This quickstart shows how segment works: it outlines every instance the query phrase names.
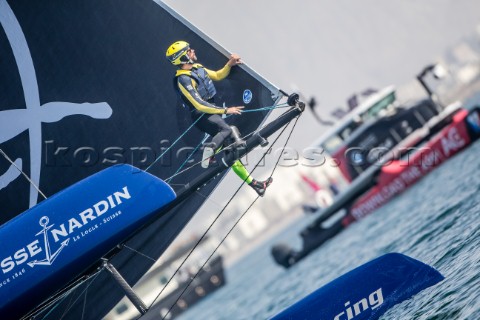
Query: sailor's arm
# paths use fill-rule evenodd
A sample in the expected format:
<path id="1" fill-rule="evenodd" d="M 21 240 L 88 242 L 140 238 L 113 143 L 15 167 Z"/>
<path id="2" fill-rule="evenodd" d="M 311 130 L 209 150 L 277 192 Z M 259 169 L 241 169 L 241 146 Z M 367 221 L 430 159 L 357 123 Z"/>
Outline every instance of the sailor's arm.
<path id="1" fill-rule="evenodd" d="M 210 78 L 214 81 L 218 81 L 222 80 L 227 77 L 230 72 L 231 68 L 232 67 L 238 64 L 242 64 L 243 63 L 240 57 L 236 54 L 232 54 L 229 59 L 227 63 L 222 69 L 215 71 L 210 70 L 205 68 Z"/>

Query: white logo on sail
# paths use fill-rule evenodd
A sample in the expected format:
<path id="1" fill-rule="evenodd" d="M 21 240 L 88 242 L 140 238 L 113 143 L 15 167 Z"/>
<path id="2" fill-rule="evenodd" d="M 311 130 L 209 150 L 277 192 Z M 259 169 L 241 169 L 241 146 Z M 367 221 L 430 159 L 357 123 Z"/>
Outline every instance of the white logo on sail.
<path id="1" fill-rule="evenodd" d="M 38 192 L 34 185 L 39 185 L 41 169 L 42 136 L 41 129 L 42 123 L 50 123 L 57 122 L 69 115 L 86 115 L 96 119 L 108 119 L 112 114 L 112 109 L 106 102 L 96 103 L 85 103 L 79 104 L 67 102 L 51 102 L 40 105 L 39 91 L 33 62 L 27 42 L 22 30 L 13 12 L 5 0 L 0 0 L 0 23 L 4 30 L 13 52 L 18 68 L 24 93 L 26 108 L 0 111 L 0 144 L 12 139 L 28 129 L 30 144 L 30 178 L 33 183 L 30 187 L 29 207 L 33 207 L 37 202 Z M 20 173 L 12 164 L 4 174 L 0 175 L 0 190 L 6 187 L 13 181 L 19 177 Z M 22 171 L 22 159 L 17 159 L 13 162 Z"/>

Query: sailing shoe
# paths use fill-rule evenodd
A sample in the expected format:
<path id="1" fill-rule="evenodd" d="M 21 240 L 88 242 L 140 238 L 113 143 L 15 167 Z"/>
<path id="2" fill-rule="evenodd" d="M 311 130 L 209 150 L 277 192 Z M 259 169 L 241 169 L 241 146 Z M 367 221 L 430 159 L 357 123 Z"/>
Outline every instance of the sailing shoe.
<path id="1" fill-rule="evenodd" d="M 246 147 L 246 141 L 242 139 L 239 131 L 237 127 L 235 126 L 230 126 L 231 130 L 231 136 L 235 142 L 234 141 L 233 148 L 242 148 Z"/>
<path id="2" fill-rule="evenodd" d="M 215 152 L 213 147 L 208 144 L 205 144 L 204 150 L 203 153 L 201 166 L 206 169 L 207 168 L 208 168 L 211 163 L 215 162 L 214 157 Z"/>
<path id="3" fill-rule="evenodd" d="M 249 185 L 256 191 L 259 196 L 263 197 L 268 186 L 273 182 L 273 178 L 271 177 L 270 176 L 267 180 L 263 181 L 258 181 L 254 179 L 252 181 Z"/>
<path id="4" fill-rule="evenodd" d="M 233 148 L 237 149 L 240 148 L 245 148 L 246 146 L 246 141 L 241 139 L 236 141 L 235 141 L 233 145 Z"/>

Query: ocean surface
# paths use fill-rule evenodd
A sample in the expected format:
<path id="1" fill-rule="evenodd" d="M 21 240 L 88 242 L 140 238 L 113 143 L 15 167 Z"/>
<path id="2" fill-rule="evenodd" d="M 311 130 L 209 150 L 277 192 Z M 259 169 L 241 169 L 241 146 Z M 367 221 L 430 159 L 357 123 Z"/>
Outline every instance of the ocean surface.
<path id="1" fill-rule="evenodd" d="M 366 218 L 356 223 L 294 266 L 287 270 L 275 265 L 270 255 L 270 249 L 273 243 L 284 242 L 300 247 L 299 230 L 308 223 L 307 218 L 297 222 L 258 248 L 226 271 L 227 285 L 181 315 L 178 319 L 238 320 L 243 319 L 268 319 L 313 291 L 350 270 L 385 253 L 394 252 L 402 253 L 435 267 L 445 276 L 445 280 L 423 291 L 412 298 L 390 309 L 381 319 L 429 319 L 433 320 L 480 319 L 480 140 L 432 172 L 418 183 Z M 480 104 L 480 93 L 468 102 Z"/>

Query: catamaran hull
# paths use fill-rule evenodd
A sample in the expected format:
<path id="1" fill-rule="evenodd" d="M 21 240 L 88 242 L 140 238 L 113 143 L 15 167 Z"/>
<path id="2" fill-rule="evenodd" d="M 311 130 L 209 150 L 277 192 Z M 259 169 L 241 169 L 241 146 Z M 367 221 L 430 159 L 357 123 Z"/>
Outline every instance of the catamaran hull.
<path id="1" fill-rule="evenodd" d="M 3 247 L 1 261 L 0 311 L 2 319 L 17 319 L 27 313 L 70 282 L 76 277 L 97 262 L 167 204 L 177 198 L 170 186 L 161 180 L 130 165 L 117 165 L 104 170 L 56 194 L 1 226 L 0 231 L 0 241 Z"/>
<path id="2" fill-rule="evenodd" d="M 436 168 L 468 147 L 480 137 L 480 107 L 469 110 L 462 109 L 453 115 L 452 122 L 435 135 L 423 146 L 405 160 L 395 160 L 381 167 L 377 175 L 374 168 L 364 181 L 357 181 L 356 193 L 352 193 L 350 201 L 345 201 L 332 205 L 333 210 L 329 210 L 327 217 L 321 217 L 301 232 L 303 245 L 301 250 L 296 250 L 284 244 L 275 245 L 271 251 L 274 260 L 280 265 L 287 268 L 293 265 L 307 256 L 313 251 L 346 228 L 352 223 L 370 214 L 413 185 Z M 346 213 L 331 226 L 323 227 L 324 222 L 336 212 L 346 208 Z M 376 184 L 372 187 L 367 187 L 362 190 L 362 186 L 367 186 L 369 181 Z"/>
<path id="3" fill-rule="evenodd" d="M 380 318 L 387 310 L 427 288 L 436 284 L 445 278 L 435 269 L 419 261 L 398 253 L 390 253 L 368 262 L 334 280 L 310 294 L 276 315 L 272 320 L 281 320 L 300 319 L 304 320 L 333 319 L 337 320 L 354 319 L 374 320 Z"/>
<path id="4" fill-rule="evenodd" d="M 395 160 L 383 167 L 377 181 L 377 185 L 370 190 L 353 204 L 347 216 L 343 221 L 345 226 L 364 217 L 385 204 L 397 195 L 404 191 L 416 183 L 422 178 L 451 158 L 472 144 L 479 137 L 478 126 L 478 118 L 480 114 L 479 108 L 469 111 L 462 109 L 453 116 L 452 123 L 447 126 L 436 135 L 427 143 L 404 160 Z"/>

